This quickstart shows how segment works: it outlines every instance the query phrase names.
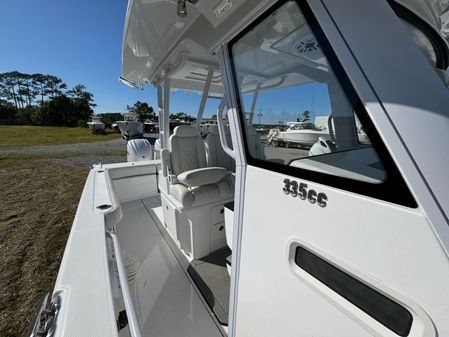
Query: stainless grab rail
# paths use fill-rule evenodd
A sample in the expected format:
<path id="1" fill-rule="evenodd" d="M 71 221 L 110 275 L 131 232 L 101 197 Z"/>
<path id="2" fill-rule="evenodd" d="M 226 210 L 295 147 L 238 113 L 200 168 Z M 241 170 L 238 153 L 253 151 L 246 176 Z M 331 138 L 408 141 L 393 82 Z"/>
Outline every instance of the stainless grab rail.
<path id="1" fill-rule="evenodd" d="M 126 272 L 121 252 L 120 245 L 117 238 L 115 233 L 109 232 L 107 233 L 112 239 L 117 266 L 119 278 L 123 296 L 126 312 L 131 333 L 132 337 L 142 337 L 141 329 L 139 321 L 135 310 L 133 304 L 131 294 L 127 280 Z"/>

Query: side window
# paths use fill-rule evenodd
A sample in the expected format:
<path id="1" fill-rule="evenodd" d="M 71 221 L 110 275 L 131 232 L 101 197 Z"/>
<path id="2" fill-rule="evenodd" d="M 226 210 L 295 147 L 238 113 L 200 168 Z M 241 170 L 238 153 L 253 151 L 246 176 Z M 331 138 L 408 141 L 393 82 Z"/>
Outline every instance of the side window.
<path id="1" fill-rule="evenodd" d="M 369 136 L 374 134 L 378 143 L 380 139 L 375 131 L 368 132 L 364 122 L 371 124 L 363 110 L 362 119 L 358 116 L 363 107 L 359 102 L 352 87 L 343 89 L 342 83 L 349 83 L 344 75 L 345 81 L 341 82 L 341 66 L 338 73 L 333 65 L 336 61 L 328 57 L 329 53 L 316 33 L 318 23 L 309 24 L 296 1 L 287 1 L 235 38 L 229 46 L 235 83 L 238 94 L 238 105 L 244 130 L 246 151 L 249 164 L 281 172 L 356 191 L 404 204 L 409 202 L 413 203 L 411 195 L 407 202 L 398 201 L 396 196 L 389 197 L 386 189 L 395 188 L 387 181 L 400 180 L 401 188 L 407 189 L 396 169 L 391 170 L 391 157 L 387 156 L 387 165 L 379 157 Z M 373 185 L 372 192 L 364 192 L 364 185 Z M 346 186 L 348 181 L 353 182 L 354 189 Z"/>

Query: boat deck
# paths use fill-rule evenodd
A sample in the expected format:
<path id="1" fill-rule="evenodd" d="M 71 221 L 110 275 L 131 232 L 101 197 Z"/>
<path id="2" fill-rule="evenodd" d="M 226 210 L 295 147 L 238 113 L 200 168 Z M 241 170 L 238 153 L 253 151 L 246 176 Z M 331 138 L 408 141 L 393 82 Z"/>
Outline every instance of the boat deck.
<path id="1" fill-rule="evenodd" d="M 180 264 L 163 234 L 162 220 L 162 208 L 159 196 L 146 199 L 122 203 L 123 219 L 117 227 L 117 236 L 122 248 L 124 261 L 135 308 L 140 320 L 140 324 L 143 336 L 190 336 L 195 337 L 199 336 L 220 337 L 227 334 L 219 326 L 213 315 L 193 284 L 187 272 Z"/>
<path id="2" fill-rule="evenodd" d="M 207 256 L 197 260 L 193 260 L 191 264 L 188 268 L 189 273 L 210 307 L 213 311 L 216 317 L 221 324 L 227 326 L 228 322 L 229 295 L 230 289 L 230 277 L 226 265 L 226 258 L 231 255 L 231 250 L 227 247 L 211 253 Z"/>

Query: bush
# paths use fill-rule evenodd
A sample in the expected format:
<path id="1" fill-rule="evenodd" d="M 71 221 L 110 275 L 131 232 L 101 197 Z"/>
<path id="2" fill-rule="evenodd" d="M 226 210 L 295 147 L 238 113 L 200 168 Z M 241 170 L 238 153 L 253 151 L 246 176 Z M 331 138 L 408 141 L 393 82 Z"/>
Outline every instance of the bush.
<path id="1" fill-rule="evenodd" d="M 14 105 L 7 103 L 5 104 L 0 104 L 0 119 L 10 120 L 15 118 L 16 110 L 14 106 Z"/>
<path id="2" fill-rule="evenodd" d="M 35 125 L 48 125 L 49 123 L 48 102 L 44 102 L 42 106 L 34 110 L 31 116 L 31 120 L 34 126 Z"/>
<path id="3" fill-rule="evenodd" d="M 86 127 L 88 126 L 86 121 L 84 120 L 80 120 L 82 119 L 78 120 L 76 126 L 79 127 Z"/>
<path id="4" fill-rule="evenodd" d="M 27 108 L 19 109 L 16 114 L 16 119 L 20 122 L 31 125 L 32 123 L 33 125 L 32 116 L 35 113 L 36 109 L 35 107 L 25 107 Z"/>

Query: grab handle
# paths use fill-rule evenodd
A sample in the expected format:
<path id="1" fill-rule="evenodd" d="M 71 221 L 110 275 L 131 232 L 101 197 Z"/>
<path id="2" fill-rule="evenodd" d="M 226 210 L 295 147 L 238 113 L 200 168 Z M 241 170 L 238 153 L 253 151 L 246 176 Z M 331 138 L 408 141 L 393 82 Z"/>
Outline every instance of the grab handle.
<path id="1" fill-rule="evenodd" d="M 226 154 L 228 154 L 231 158 L 235 159 L 236 157 L 235 153 L 228 145 L 225 131 L 225 127 L 223 121 L 223 111 L 226 105 L 226 101 L 225 98 L 223 98 L 218 108 L 217 113 L 217 120 L 219 131 L 219 136 L 221 145 Z"/>
<path id="2" fill-rule="evenodd" d="M 137 313 L 134 307 L 132 298 L 131 293 L 127 279 L 126 269 L 123 260 L 121 248 L 115 233 L 111 232 L 108 232 L 109 237 L 112 239 L 116 260 L 117 269 L 121 287 L 126 313 L 128 319 L 130 332 L 132 337 L 142 337 L 141 329 L 138 318 Z"/>
<path id="3" fill-rule="evenodd" d="M 336 138 L 334 134 L 333 120 L 334 118 L 332 114 L 328 116 L 328 125 L 329 135 L 332 141 L 335 142 L 336 142 Z"/>

